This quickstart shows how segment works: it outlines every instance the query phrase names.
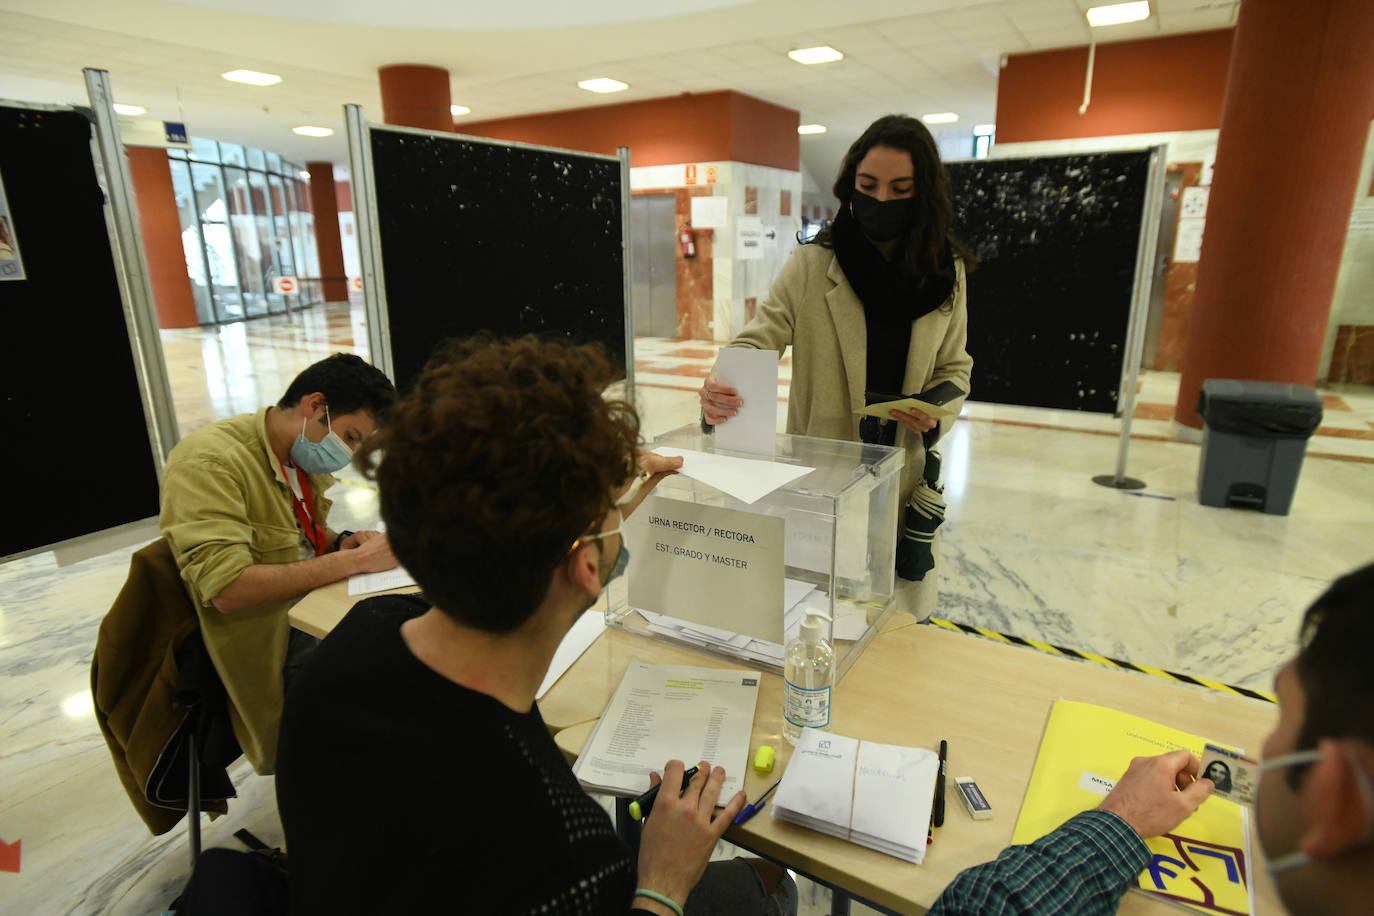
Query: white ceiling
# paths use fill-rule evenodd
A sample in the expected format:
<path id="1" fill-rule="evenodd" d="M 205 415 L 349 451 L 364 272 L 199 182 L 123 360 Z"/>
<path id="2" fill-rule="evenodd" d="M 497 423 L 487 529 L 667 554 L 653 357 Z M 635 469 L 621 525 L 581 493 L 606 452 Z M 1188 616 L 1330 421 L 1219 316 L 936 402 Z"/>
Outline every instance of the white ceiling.
<path id="1" fill-rule="evenodd" d="M 295 160 L 347 160 L 341 105 L 360 102 L 371 120 L 382 120 L 376 68 L 393 63 L 426 63 L 449 69 L 454 102 L 471 107 L 469 121 L 731 88 L 798 111 L 803 123 L 825 123 L 828 134 L 800 138 L 804 166 L 826 188 L 846 146 L 872 119 L 885 113 L 956 111 L 961 121 L 932 129 L 938 137 L 968 136 L 974 124 L 994 121 L 998 64 L 1003 54 L 1233 26 L 1239 0 L 1154 0 L 1148 21 L 1090 32 L 1081 11 L 1098 0 L 719 0 L 458 0 L 0 0 L 0 97 L 29 102 L 84 102 L 83 66 L 108 69 L 118 101 L 147 106 L 150 117 L 185 121 L 192 134 L 267 148 Z M 846 54 L 838 63 L 803 67 L 784 56 L 789 49 L 829 43 Z M 284 77 L 277 86 L 258 88 L 226 82 L 218 74 L 236 68 L 262 69 Z M 578 80 L 607 75 L 631 84 L 627 92 L 596 96 L 575 87 Z M 289 128 L 306 123 L 331 126 L 337 134 L 324 140 L 298 137 Z"/>

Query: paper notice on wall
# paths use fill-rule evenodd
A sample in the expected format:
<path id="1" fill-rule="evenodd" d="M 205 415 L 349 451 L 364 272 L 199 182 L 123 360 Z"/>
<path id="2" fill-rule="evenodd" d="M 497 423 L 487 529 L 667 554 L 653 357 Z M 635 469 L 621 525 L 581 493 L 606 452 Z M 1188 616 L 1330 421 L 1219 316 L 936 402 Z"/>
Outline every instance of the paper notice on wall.
<path id="1" fill-rule="evenodd" d="M 1212 185 L 1216 156 L 1215 150 L 1204 155 L 1200 179 L 1200 184 L 1204 186 L 1208 186 Z"/>
<path id="2" fill-rule="evenodd" d="M 1174 263 L 1190 263 L 1199 261 L 1201 252 L 1205 219 L 1199 218 L 1180 218 L 1175 243 L 1173 258 Z"/>
<path id="3" fill-rule="evenodd" d="M 763 259 L 764 229 L 760 218 L 756 216 L 741 216 L 737 221 L 737 236 L 736 257 L 740 260 L 759 260 Z"/>
<path id="4" fill-rule="evenodd" d="M 26 278 L 16 233 L 5 191 L 3 176 L 0 176 L 0 280 L 22 280 Z"/>
<path id="5" fill-rule="evenodd" d="M 724 196 L 713 197 L 690 197 L 690 216 L 691 224 L 694 229 L 725 229 L 728 213 L 728 198 Z"/>
<path id="6" fill-rule="evenodd" d="M 1188 187 L 1183 189 L 1180 210 L 1180 216 L 1184 218 L 1205 218 L 1209 199 L 1210 187 Z"/>

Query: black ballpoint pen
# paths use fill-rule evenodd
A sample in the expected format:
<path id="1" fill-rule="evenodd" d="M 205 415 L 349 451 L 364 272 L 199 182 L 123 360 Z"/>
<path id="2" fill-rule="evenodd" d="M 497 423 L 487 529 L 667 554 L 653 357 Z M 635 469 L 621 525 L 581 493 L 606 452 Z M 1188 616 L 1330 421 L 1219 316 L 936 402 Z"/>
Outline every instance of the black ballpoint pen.
<path id="1" fill-rule="evenodd" d="M 945 806 L 945 797 L 947 766 L 947 744 L 946 740 L 941 740 L 939 752 L 939 771 L 935 791 L 933 814 L 933 824 L 937 827 L 943 826 Z"/>

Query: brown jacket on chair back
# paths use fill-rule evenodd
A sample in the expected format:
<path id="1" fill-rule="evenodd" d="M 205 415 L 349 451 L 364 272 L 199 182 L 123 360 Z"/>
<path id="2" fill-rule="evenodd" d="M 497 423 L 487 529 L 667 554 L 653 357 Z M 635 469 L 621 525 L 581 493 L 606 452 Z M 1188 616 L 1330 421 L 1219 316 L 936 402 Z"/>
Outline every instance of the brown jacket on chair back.
<path id="1" fill-rule="evenodd" d="M 188 715 L 188 708 L 177 697 L 181 677 L 176 651 L 188 637 L 198 635 L 198 617 L 183 584 L 167 540 L 159 539 L 132 554 L 129 576 L 100 627 L 91 670 L 91 682 L 97 721 L 111 752 L 118 775 L 133 804 L 153 834 L 167 833 L 185 814 L 184 808 L 168 807 L 150 800 L 150 783 L 159 767 L 167 769 L 163 756 L 177 751 L 172 745 Z M 204 811 L 227 812 L 225 801 L 205 799 Z"/>

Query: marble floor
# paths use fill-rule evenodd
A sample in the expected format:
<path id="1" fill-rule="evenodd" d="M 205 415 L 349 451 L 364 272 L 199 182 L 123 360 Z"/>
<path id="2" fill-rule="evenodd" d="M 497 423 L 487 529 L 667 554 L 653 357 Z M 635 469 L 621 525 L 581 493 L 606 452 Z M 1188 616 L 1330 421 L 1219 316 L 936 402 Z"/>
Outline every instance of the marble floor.
<path id="1" fill-rule="evenodd" d="M 1170 422 L 1178 376 L 1149 372 L 1142 377 L 1127 470 L 1149 485 L 1135 494 L 1095 486 L 1090 477 L 1115 469 L 1120 423 L 1108 417 L 971 403 L 944 444 L 947 501 L 939 617 L 1266 691 L 1277 667 L 1292 652 L 1300 613 L 1334 576 L 1374 559 L 1374 389 L 1322 390 L 1328 404 L 1322 430 L 1311 440 L 1291 513 L 1287 517 L 1199 506 L 1195 486 L 1199 448 Z M 9 854 L 0 846 L 0 913 L 154 914 L 175 897 L 188 872 L 184 825 L 162 837 L 150 838 L 123 794 L 92 716 L 87 669 L 99 622 L 124 580 L 130 552 L 157 535 L 148 527 L 75 548 L 0 564 L 0 842 L 21 845 L 18 873 L 3 870 Z M 367 353 L 362 309 L 357 305 L 316 308 L 295 316 L 162 334 L 181 432 L 274 401 L 298 370 L 333 351 Z M 637 397 L 649 437 L 696 420 L 696 390 L 718 348 L 704 342 L 643 339 L 636 342 Z M 233 845 L 232 832 L 245 826 L 273 845 L 282 842 L 271 779 L 256 777 L 242 760 L 232 771 L 240 795 L 226 817 L 205 826 L 206 845 Z M 345 471 L 330 494 L 343 527 L 363 527 L 376 517 L 376 493 L 366 482 Z M 802 884 L 803 914 L 826 912 L 827 895 Z M 784 359 L 778 409 L 785 414 L 790 365 Z"/>

